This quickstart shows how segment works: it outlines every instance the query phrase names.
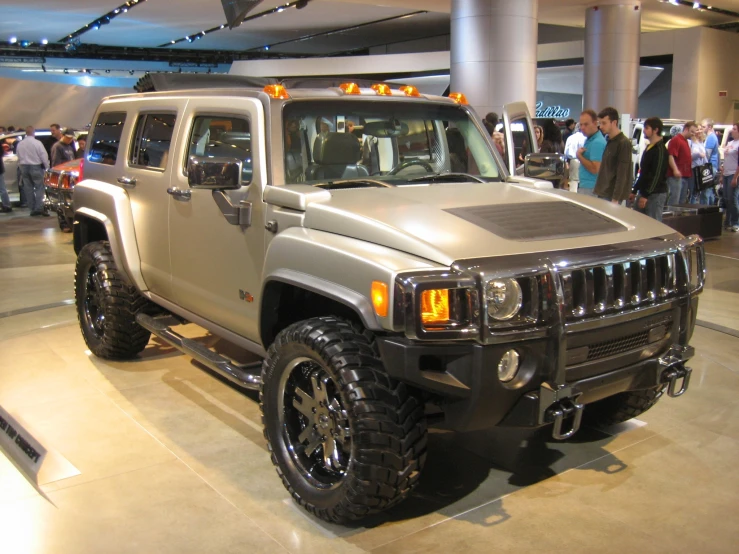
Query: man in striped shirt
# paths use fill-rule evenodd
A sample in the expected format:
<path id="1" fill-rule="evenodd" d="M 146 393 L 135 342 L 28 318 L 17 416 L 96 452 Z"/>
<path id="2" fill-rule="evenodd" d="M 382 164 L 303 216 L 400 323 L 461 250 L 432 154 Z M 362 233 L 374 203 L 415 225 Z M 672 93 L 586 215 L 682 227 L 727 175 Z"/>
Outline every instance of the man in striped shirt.
<path id="1" fill-rule="evenodd" d="M 642 157 L 640 167 L 640 174 L 634 186 L 631 198 L 634 203 L 634 208 L 657 220 L 662 222 L 662 213 L 666 202 L 668 189 L 667 182 L 667 170 L 669 166 L 669 155 L 662 138 L 663 123 L 658 117 L 650 117 L 644 123 L 644 136 L 648 139 L 649 144 Z"/>

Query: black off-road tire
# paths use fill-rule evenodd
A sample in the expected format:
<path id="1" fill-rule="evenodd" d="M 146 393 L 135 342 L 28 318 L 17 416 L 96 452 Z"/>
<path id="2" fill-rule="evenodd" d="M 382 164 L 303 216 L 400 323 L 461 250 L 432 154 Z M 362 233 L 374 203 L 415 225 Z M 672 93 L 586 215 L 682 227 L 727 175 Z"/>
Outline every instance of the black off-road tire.
<path id="1" fill-rule="evenodd" d="M 317 517 L 333 523 L 346 523 L 386 510 L 406 498 L 418 482 L 426 459 L 427 431 L 423 402 L 416 392 L 388 376 L 384 369 L 370 334 L 356 329 L 348 322 L 332 317 L 321 317 L 296 323 L 281 332 L 270 347 L 263 365 L 260 404 L 265 437 L 278 474 L 295 501 Z M 350 453 L 345 472 L 331 488 L 322 488 L 300 471 L 295 450 L 289 447 L 288 426 L 281 423 L 279 404 L 289 393 L 290 364 L 305 358 L 330 378 L 347 417 L 350 435 L 348 449 Z"/>
<path id="2" fill-rule="evenodd" d="M 57 213 L 58 221 L 60 230 L 65 233 L 71 233 L 73 229 L 73 222 L 61 213 Z"/>
<path id="3" fill-rule="evenodd" d="M 655 405 L 664 392 L 664 387 L 658 388 L 623 392 L 585 406 L 583 414 L 584 423 L 591 426 L 602 427 L 618 424 L 637 417 Z"/>
<path id="4" fill-rule="evenodd" d="M 75 271 L 75 295 L 78 318 L 84 339 L 91 352 L 99 357 L 107 359 L 129 359 L 135 356 L 145 348 L 150 338 L 150 332 L 136 323 L 136 314 L 150 305 L 149 301 L 140 295 L 137 290 L 125 280 L 117 268 L 107 241 L 89 243 L 82 248 L 77 259 Z M 94 301 L 100 306 L 94 310 L 103 319 L 91 318 L 91 311 L 86 301 L 91 295 L 95 296 Z M 97 329 L 93 321 L 98 323 Z"/>

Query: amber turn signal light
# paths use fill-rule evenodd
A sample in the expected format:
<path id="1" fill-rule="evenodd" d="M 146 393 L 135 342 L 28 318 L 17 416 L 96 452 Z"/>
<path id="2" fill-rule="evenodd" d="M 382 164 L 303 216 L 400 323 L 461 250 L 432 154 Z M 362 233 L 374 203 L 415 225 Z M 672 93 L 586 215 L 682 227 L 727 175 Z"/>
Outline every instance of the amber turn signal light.
<path id="1" fill-rule="evenodd" d="M 413 97 L 420 97 L 421 95 L 417 88 L 414 86 L 408 85 L 404 85 L 406 86 L 401 86 L 399 90 L 405 94 L 406 96 Z"/>
<path id="2" fill-rule="evenodd" d="M 457 103 L 463 105 L 468 105 L 468 102 L 466 96 L 462 93 L 454 92 L 449 95 L 449 97 Z"/>
<path id="3" fill-rule="evenodd" d="M 379 95 L 392 95 L 392 91 L 390 87 L 386 84 L 374 84 L 371 88 Z"/>
<path id="4" fill-rule="evenodd" d="M 264 87 L 263 91 L 269 96 L 274 99 L 290 99 L 290 96 L 284 86 L 279 84 L 272 84 Z"/>
<path id="5" fill-rule="evenodd" d="M 360 94 L 361 92 L 359 85 L 356 83 L 351 82 L 347 83 L 343 83 L 338 87 L 346 94 Z"/>
<path id="6" fill-rule="evenodd" d="M 443 324 L 449 323 L 450 318 L 449 289 L 435 289 L 423 291 L 421 297 L 421 319 L 424 326 Z"/>
<path id="7" fill-rule="evenodd" d="M 386 283 L 378 281 L 372 281 L 371 294 L 373 306 L 376 314 L 380 317 L 387 317 L 389 308 L 389 298 L 388 287 Z"/>

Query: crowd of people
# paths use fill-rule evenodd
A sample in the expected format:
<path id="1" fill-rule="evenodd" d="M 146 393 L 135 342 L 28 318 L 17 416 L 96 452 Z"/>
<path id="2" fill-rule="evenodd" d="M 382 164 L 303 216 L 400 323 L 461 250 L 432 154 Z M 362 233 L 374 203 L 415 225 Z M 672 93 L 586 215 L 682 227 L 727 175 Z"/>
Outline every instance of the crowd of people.
<path id="1" fill-rule="evenodd" d="M 49 126 L 51 135 L 49 139 L 42 142 L 36 138 L 36 129 L 31 126 L 26 127 L 19 136 L 14 126 L 0 127 L 0 212 L 5 213 L 13 211 L 5 182 L 5 165 L 2 159 L 5 155 L 14 154 L 18 157 L 17 181 L 19 185 L 21 207 L 30 207 L 30 215 L 46 217 L 51 216 L 44 208 L 44 173 L 47 169 L 83 156 L 86 143 L 86 135 L 77 135 L 76 130 L 69 128 L 64 128 L 55 123 Z"/>
<path id="2" fill-rule="evenodd" d="M 670 129 L 669 141 L 665 141 L 663 121 L 657 117 L 650 117 L 643 123 L 643 133 L 649 144 L 642 155 L 637 180 L 633 180 L 632 143 L 619 128 L 619 112 L 614 107 L 606 107 L 598 113 L 591 109 L 583 110 L 577 123 L 573 118 L 565 121 L 563 133 L 553 120 L 545 120 L 542 124 L 533 126 L 540 152 L 563 154 L 568 165 L 568 180 L 578 182 L 577 193 L 598 197 L 618 204 L 628 202 L 636 209 L 661 222 L 665 205 L 694 204 L 715 205 L 722 196 L 726 210 L 725 229 L 735 232 L 739 231 L 739 190 L 737 186 L 737 158 L 739 154 L 739 123 L 734 125 L 722 161 L 719 155 L 719 142 L 712 119 L 705 119 L 699 124 L 694 121 Z M 503 135 L 492 126 L 498 122 L 498 116 L 493 112 L 486 116 L 484 123 L 498 149 L 503 155 L 505 147 Z"/>

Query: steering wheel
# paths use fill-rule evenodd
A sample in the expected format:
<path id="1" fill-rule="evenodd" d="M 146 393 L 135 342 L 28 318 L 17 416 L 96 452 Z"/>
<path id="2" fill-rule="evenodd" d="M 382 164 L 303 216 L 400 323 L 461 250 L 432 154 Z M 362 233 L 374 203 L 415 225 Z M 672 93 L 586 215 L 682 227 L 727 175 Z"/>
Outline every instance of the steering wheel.
<path id="1" fill-rule="evenodd" d="M 419 165 L 432 174 L 434 171 L 433 167 L 425 161 L 417 159 L 410 159 L 412 160 L 405 161 L 396 166 L 389 171 L 386 175 L 396 175 L 401 171 L 409 167 Z"/>

